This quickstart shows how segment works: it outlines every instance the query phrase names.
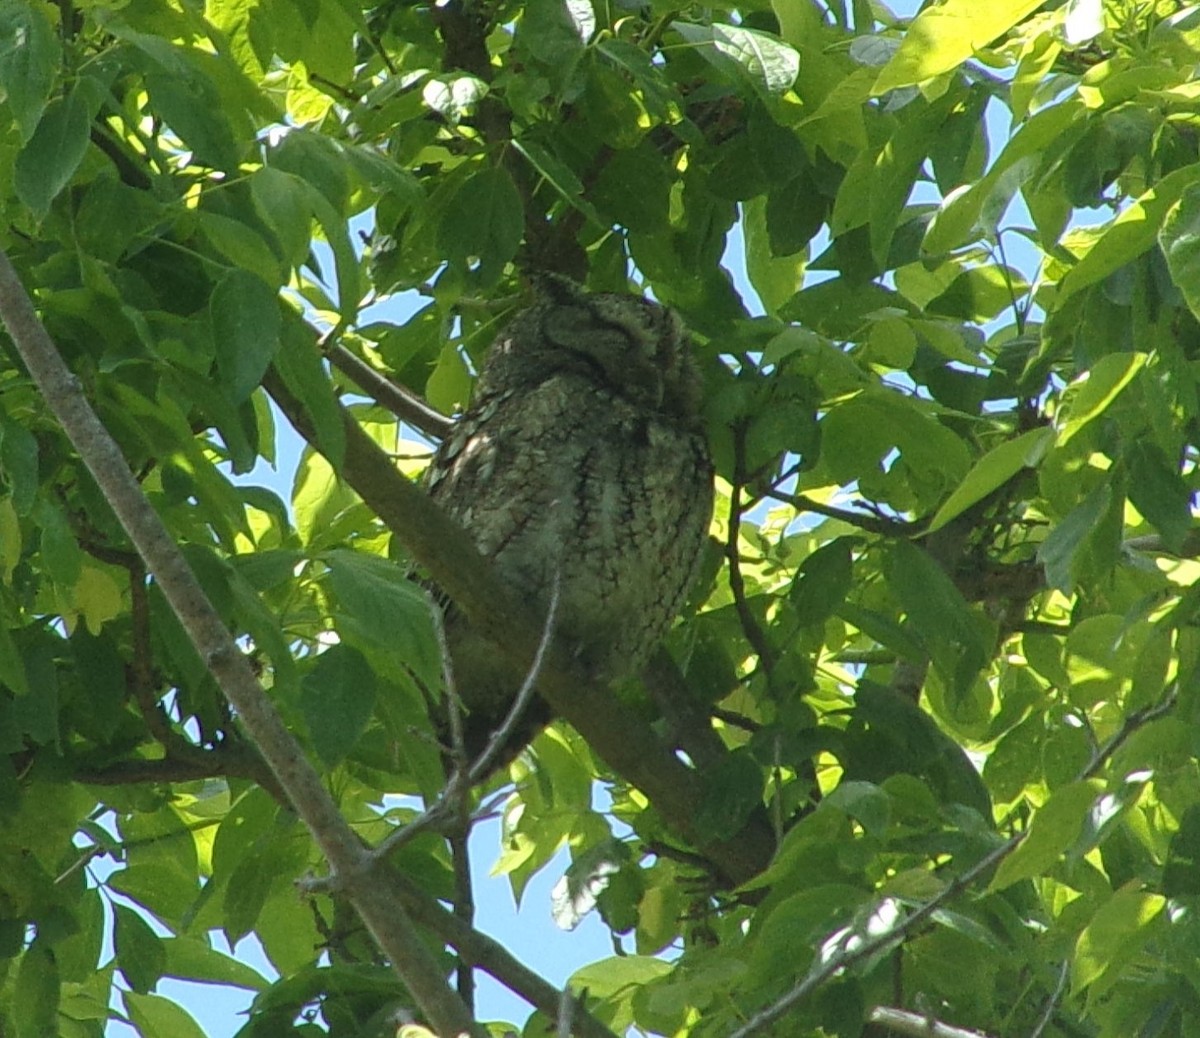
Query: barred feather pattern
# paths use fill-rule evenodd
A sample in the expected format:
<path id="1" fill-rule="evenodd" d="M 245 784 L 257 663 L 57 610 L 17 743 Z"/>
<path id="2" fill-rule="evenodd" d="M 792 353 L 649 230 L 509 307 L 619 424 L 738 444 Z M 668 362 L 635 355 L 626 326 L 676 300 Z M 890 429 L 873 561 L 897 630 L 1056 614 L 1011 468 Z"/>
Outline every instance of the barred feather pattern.
<path id="1" fill-rule="evenodd" d="M 469 531 L 482 554 L 492 559 L 501 577 L 543 615 L 556 579 L 560 588 L 555 630 L 598 680 L 612 682 L 637 672 L 646 662 L 684 603 L 701 557 L 712 510 L 712 469 L 699 421 L 700 382 L 688 338 L 677 315 L 655 303 L 633 296 L 588 293 L 567 279 L 550 278 L 542 286 L 543 300 L 519 315 L 496 339 L 480 373 L 475 399 L 437 453 L 426 481 L 432 496 Z M 445 620 L 458 691 L 469 712 L 466 746 L 476 753 L 503 718 L 524 676 L 450 609 Z M 539 700 L 519 734 L 524 742 L 550 718 Z"/>

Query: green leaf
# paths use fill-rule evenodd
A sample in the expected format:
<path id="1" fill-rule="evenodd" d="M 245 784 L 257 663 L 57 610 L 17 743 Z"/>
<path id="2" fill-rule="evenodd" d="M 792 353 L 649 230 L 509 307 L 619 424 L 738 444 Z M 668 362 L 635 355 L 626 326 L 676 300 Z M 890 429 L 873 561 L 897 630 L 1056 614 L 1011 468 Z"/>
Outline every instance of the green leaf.
<path id="1" fill-rule="evenodd" d="M 1020 881 L 1043 876 L 1076 841 L 1098 793 L 1093 785 L 1084 781 L 1077 781 L 1056 789 L 1042 807 L 1038 809 L 1030 823 L 1026 836 L 1000 864 L 988 889 L 998 891 Z"/>
<path id="2" fill-rule="evenodd" d="M 25 426 L 6 419 L 0 427 L 0 470 L 13 505 L 19 517 L 28 515 L 33 506 L 38 490 L 38 445 L 34 436 Z"/>
<path id="3" fill-rule="evenodd" d="M 1186 187 L 1180 199 L 1168 212 L 1158 233 L 1158 243 L 1166 259 L 1173 285 L 1180 291 L 1194 316 L 1200 316 L 1200 183 L 1192 183 Z"/>
<path id="4" fill-rule="evenodd" d="M 909 26 L 898 49 L 880 73 L 872 92 L 875 96 L 903 87 L 913 85 L 954 69 L 1041 6 L 1041 0 L 1001 0 L 981 6 L 973 0 L 947 0 L 940 5 L 924 9 Z"/>
<path id="5" fill-rule="evenodd" d="M 738 749 L 728 754 L 717 767 L 704 770 L 704 796 L 694 821 L 698 830 L 713 840 L 730 839 L 739 832 L 754 809 L 761 804 L 763 793 L 763 771 L 747 749 Z"/>
<path id="6" fill-rule="evenodd" d="M 1071 990 L 1077 993 L 1098 981 L 1105 973 L 1118 970 L 1133 958 L 1152 936 L 1151 924 L 1161 915 L 1167 903 L 1163 896 L 1149 891 L 1125 888 L 1115 892 L 1112 897 L 1101 905 L 1076 941 L 1075 955 L 1071 965 Z"/>
<path id="7" fill-rule="evenodd" d="M 1163 872 L 1162 890 L 1168 897 L 1200 896 L 1200 805 L 1193 804 L 1184 811 L 1177 831 L 1172 835 Z"/>
<path id="8" fill-rule="evenodd" d="M 776 37 L 756 30 L 723 23 L 700 25 L 675 21 L 672 26 L 690 43 L 696 46 L 700 54 L 719 68 L 724 69 L 731 65 L 746 75 L 755 86 L 769 94 L 783 94 L 792 87 L 800 70 L 800 56 L 796 50 Z"/>
<path id="9" fill-rule="evenodd" d="M 633 1000 L 638 991 L 649 982 L 667 976 L 674 968 L 673 964 L 648 956 L 624 955 L 606 958 L 577 970 L 568 980 L 568 985 L 573 992 L 582 995 L 585 991 L 589 999 L 599 1000 L 605 1007 L 605 1019 L 611 1030 L 621 1034 L 633 1023 Z"/>
<path id="10" fill-rule="evenodd" d="M 123 992 L 122 996 L 127 1014 L 143 1038 L 205 1038 L 205 1032 L 188 1012 L 175 1002 L 165 997 L 151 993 Z"/>
<path id="11" fill-rule="evenodd" d="M 583 185 L 572 169 L 535 140 L 517 138 L 512 141 L 513 146 L 568 204 L 577 209 L 598 226 L 604 226 L 604 222 L 586 197 Z"/>
<path id="12" fill-rule="evenodd" d="M 58 1017 L 61 995 L 61 982 L 54 954 L 48 942 L 39 935 L 24 952 L 17 967 L 8 1009 L 15 1025 L 15 1038 L 44 1038 L 59 1034 Z"/>
<path id="13" fill-rule="evenodd" d="M 40 219 L 46 215 L 52 201 L 70 181 L 86 153 L 89 139 L 89 114 L 85 104 L 76 90 L 68 98 L 56 100 L 47 106 L 33 134 L 16 158 L 14 184 L 18 197 Z"/>
<path id="14" fill-rule="evenodd" d="M 320 655 L 314 668 L 302 678 L 300 702 L 314 748 L 327 766 L 333 767 L 349 755 L 360 739 L 373 713 L 376 694 L 376 678 L 362 653 L 347 645 L 335 645 Z"/>
<path id="15" fill-rule="evenodd" d="M 852 584 L 852 548 L 857 540 L 852 537 L 841 537 L 819 547 L 801 563 L 791 589 L 790 596 L 797 623 L 802 626 L 812 626 L 822 623 L 836 612 L 843 602 Z"/>
<path id="16" fill-rule="evenodd" d="M 1058 439 L 1058 445 L 1065 445 L 1090 422 L 1102 415 L 1141 370 L 1149 359 L 1147 353 L 1111 353 L 1099 359 L 1084 376 L 1070 388 L 1065 409 L 1066 419 Z"/>
<path id="17" fill-rule="evenodd" d="M 1112 503 L 1112 488 L 1107 481 L 1093 489 L 1082 502 L 1052 529 L 1038 550 L 1037 559 L 1046 569 L 1047 583 L 1067 594 L 1074 588 L 1080 557 Z"/>
<path id="18" fill-rule="evenodd" d="M 979 459 L 939 509 L 930 523 L 928 532 L 932 533 L 1003 485 L 1026 467 L 1036 467 L 1053 440 L 1053 430 L 1044 428 L 1031 430 L 998 445 Z"/>
<path id="19" fill-rule="evenodd" d="M 277 254 L 269 240 L 257 229 L 238 219 L 202 210 L 197 216 L 199 228 L 210 245 L 233 266 L 256 274 L 276 286 L 284 281 L 284 271 Z"/>
<path id="20" fill-rule="evenodd" d="M 342 411 L 334 394 L 333 386 L 321 360 L 312 331 L 292 312 L 285 317 L 281 346 L 275 358 L 275 369 L 289 390 L 299 399 L 313 423 L 316 435 L 316 445 L 334 468 L 340 468 L 345 453 L 346 429 Z M 300 469 L 295 484 L 300 485 Z"/>
<path id="21" fill-rule="evenodd" d="M 775 223 L 771 218 L 770 199 L 753 198 L 743 204 L 742 231 L 745 241 L 747 275 L 768 314 L 774 313 L 800 289 L 809 254 L 802 246 L 791 248 L 797 242 L 789 241 L 783 245 L 790 253 L 782 255 L 772 234 Z M 811 199 L 813 192 L 805 190 L 804 199 Z M 810 236 L 802 238 L 805 243 L 809 240 Z"/>
<path id="22" fill-rule="evenodd" d="M 926 233 L 921 249 L 928 254 L 941 255 L 978 238 L 991 236 L 1013 197 L 1028 181 L 1043 159 L 1043 152 L 1054 144 L 1084 113 L 1083 104 L 1077 100 L 1069 99 L 1062 103 L 1048 106 L 1030 117 L 1008 142 L 987 173 L 977 181 L 954 190 L 943 199 L 939 210 Z"/>
<path id="23" fill-rule="evenodd" d="M 438 231 L 438 241 L 448 260 L 461 265 L 478 261 L 480 279 L 485 287 L 495 284 L 503 272 L 504 265 L 514 257 L 523 233 L 523 203 L 510 175 L 501 167 L 486 167 L 473 174 L 461 183 L 442 213 Z"/>
<path id="24" fill-rule="evenodd" d="M 44 498 L 39 500 L 33 512 L 34 520 L 39 531 L 39 544 L 43 564 L 48 574 L 54 582 L 65 588 L 74 587 L 81 575 L 83 556 L 81 549 L 66 517 L 60 509 Z"/>
<path id="25" fill-rule="evenodd" d="M 231 173 L 237 171 L 241 150 L 225 113 L 226 109 L 219 91 L 206 74 L 185 61 L 172 69 L 155 68 L 146 75 L 145 80 L 151 107 L 192 151 L 197 162 Z"/>
<path id="26" fill-rule="evenodd" d="M 183 935 L 161 940 L 166 956 L 162 975 L 189 981 L 203 981 L 242 988 L 253 991 L 263 991 L 270 983 L 256 970 L 232 957 L 217 950 L 208 943 L 207 937 L 196 937 Z"/>
<path id="27" fill-rule="evenodd" d="M 115 920 L 114 942 L 118 964 L 133 991 L 143 993 L 152 990 L 165 970 L 166 952 L 161 939 L 148 924 L 141 914 L 120 903 L 113 905 Z"/>
<path id="28" fill-rule="evenodd" d="M 1157 445 L 1142 440 L 1128 445 L 1122 453 L 1130 476 L 1128 483 L 1128 497 L 1141 514 L 1158 529 L 1167 547 L 1174 552 L 1180 552 L 1193 525 L 1191 505 L 1192 492 L 1176 466 L 1172 465 Z"/>
<path id="29" fill-rule="evenodd" d="M 27 0 L 1 0 L 0 5 L 0 92 L 16 119 L 22 143 L 28 142 L 34 133 L 45 108 L 58 69 L 60 54 L 53 27 L 47 14 L 47 5 Z"/>
<path id="30" fill-rule="evenodd" d="M 337 550 L 322 556 L 330 568 L 330 582 L 341 608 L 361 634 L 380 649 L 393 654 L 429 688 L 437 688 L 441 679 L 441 661 L 431 613 L 431 604 L 426 594 L 414 584 L 405 569 L 390 561 L 360 552 Z"/>
<path id="31" fill-rule="evenodd" d="M 1106 278 L 1153 246 L 1169 211 L 1188 188 L 1193 186 L 1200 177 L 1200 164 L 1193 164 L 1168 174 L 1122 209 L 1120 213 L 1103 231 L 1088 250 L 1061 280 L 1054 306 L 1060 307 L 1065 300 L 1083 288 Z"/>
<path id="32" fill-rule="evenodd" d="M 279 302 L 275 291 L 260 278 L 244 270 L 230 270 L 217 284 L 213 291 L 209 309 L 218 370 L 232 402 L 239 403 L 247 399 L 259 384 L 279 347 L 281 327 Z"/>
<path id="33" fill-rule="evenodd" d="M 911 623 L 920 634 L 935 664 L 952 690 L 962 692 L 968 687 L 987 660 L 988 654 L 980 623 L 949 576 L 926 552 L 905 541 L 897 541 L 887 553 L 884 569 L 888 584 L 899 600 Z"/>

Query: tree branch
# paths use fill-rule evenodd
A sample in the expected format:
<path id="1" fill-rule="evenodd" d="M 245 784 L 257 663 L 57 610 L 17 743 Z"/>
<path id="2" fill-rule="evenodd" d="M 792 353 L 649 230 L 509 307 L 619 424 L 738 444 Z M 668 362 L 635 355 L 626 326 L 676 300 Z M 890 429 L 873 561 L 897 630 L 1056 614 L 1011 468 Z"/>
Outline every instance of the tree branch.
<path id="1" fill-rule="evenodd" d="M 485 934 L 463 923 L 434 898 L 418 887 L 407 877 L 393 869 L 382 870 L 383 879 L 414 921 L 436 933 L 454 947 L 463 960 L 487 973 L 548 1018 L 555 1019 L 561 1003 L 562 992 L 515 958 L 504 946 Z M 578 1004 L 574 1009 L 573 1033 L 581 1038 L 614 1038 L 613 1033 Z"/>
<path id="2" fill-rule="evenodd" d="M 369 856 L 343 818 L 257 680 L 249 664 L 201 588 L 179 548 L 140 489 L 118 447 L 86 400 L 79 382 L 67 368 L 41 323 L 6 253 L 0 250 L 0 315 L 32 379 L 107 500 L 223 693 L 229 700 L 335 872 L 342 876 L 353 904 L 435 1030 L 445 1037 L 478 1031 L 469 1013 L 448 985 L 434 956 L 414 934 L 404 911 L 369 878 Z"/>
<path id="3" fill-rule="evenodd" d="M 872 1009 L 868 1017 L 868 1023 L 880 1024 L 892 1031 L 915 1038 L 989 1038 L 981 1032 L 962 1029 L 939 1021 L 925 1014 L 921 1014 L 898 1008 L 878 1006 Z"/>
<path id="4" fill-rule="evenodd" d="M 332 364 L 379 404 L 431 438 L 439 440 L 444 439 L 454 427 L 454 421 L 431 406 L 415 393 L 389 380 L 342 345 L 324 346 L 323 351 Z"/>

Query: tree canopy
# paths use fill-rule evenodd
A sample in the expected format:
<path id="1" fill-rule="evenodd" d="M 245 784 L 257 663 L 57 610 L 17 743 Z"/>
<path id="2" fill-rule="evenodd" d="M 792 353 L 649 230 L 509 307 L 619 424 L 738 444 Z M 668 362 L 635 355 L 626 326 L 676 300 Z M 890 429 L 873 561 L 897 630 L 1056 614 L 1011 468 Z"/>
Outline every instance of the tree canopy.
<path id="1" fill-rule="evenodd" d="M 700 7 L 641 0 L 0 0 L 0 509 L 0 1033 L 95 1038 L 117 1019 L 145 1037 L 201 1034 L 184 1008 L 155 989 L 167 976 L 256 991 L 242 1036 L 474 1031 L 472 969 L 486 969 L 536 1008 L 525 1033 L 723 1035 L 1119 1038 L 1200 1034 L 1200 602 L 1193 506 L 1200 435 L 1200 6 L 1165 0 L 946 0 L 901 18 L 874 0 L 762 0 Z M 542 627 L 420 488 L 419 471 L 464 404 L 485 349 L 548 269 L 598 290 L 647 292 L 683 316 L 700 356 L 718 502 L 701 582 L 642 681 L 606 689 L 554 645 L 534 677 L 560 719 L 503 773 L 474 786 L 447 763 L 429 707 L 445 690 L 439 626 L 415 566 L 513 659 L 531 656 Z M 554 909 L 563 927 L 599 912 L 620 953 L 578 969 L 566 998 L 472 925 L 466 837 L 479 814 L 504 817 L 496 870 L 517 894 L 565 846 L 572 860 Z M 249 474 L 302 439 L 289 501 Z M 210 944 L 256 935 L 277 975 L 266 978 Z"/>

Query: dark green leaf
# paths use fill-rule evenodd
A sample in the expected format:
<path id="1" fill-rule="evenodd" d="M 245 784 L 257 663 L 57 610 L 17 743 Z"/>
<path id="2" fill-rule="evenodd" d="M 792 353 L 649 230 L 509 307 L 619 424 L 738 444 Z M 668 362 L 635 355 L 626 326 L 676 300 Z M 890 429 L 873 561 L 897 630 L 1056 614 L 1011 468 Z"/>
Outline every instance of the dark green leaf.
<path id="1" fill-rule="evenodd" d="M 257 386 L 279 347 L 281 327 L 279 303 L 275 291 L 257 276 L 243 270 L 231 270 L 215 286 L 210 304 L 213 340 L 220 374 L 231 400 L 237 404 L 248 398 Z"/>
<path id="2" fill-rule="evenodd" d="M 366 554 L 339 550 L 323 556 L 330 568 L 330 581 L 342 609 L 367 639 L 382 650 L 393 653 L 431 689 L 440 683 L 441 664 L 428 598 L 410 579 L 403 568 L 387 560 Z"/>
<path id="3" fill-rule="evenodd" d="M 1167 547 L 1174 552 L 1179 552 L 1192 528 L 1191 491 L 1176 467 L 1168 463 L 1167 459 L 1157 446 L 1144 440 L 1135 442 L 1126 448 L 1124 456 L 1129 471 L 1128 496 L 1140 513 L 1159 530 Z"/>
<path id="4" fill-rule="evenodd" d="M 89 118 L 86 106 L 76 91 L 67 98 L 56 100 L 47 106 L 33 134 L 16 158 L 14 184 L 18 197 L 39 219 L 45 216 L 53 199 L 59 194 L 71 179 L 82 160 L 88 147 Z"/>
<path id="5" fill-rule="evenodd" d="M 335 397 L 332 384 L 321 362 L 312 331 L 296 315 L 288 313 L 282 332 L 282 344 L 275 358 L 275 367 L 289 391 L 299 399 L 313 423 L 316 436 L 316 445 L 335 468 L 340 467 L 345 453 L 346 431 L 342 412 Z"/>
<path id="6" fill-rule="evenodd" d="M 462 265 L 477 262 L 482 283 L 486 286 L 492 285 L 500 278 L 505 264 L 513 258 L 523 233 L 523 204 L 510 175 L 501 167 L 485 167 L 463 181 L 443 211 L 438 231 L 438 241 L 447 259 Z"/>
<path id="7" fill-rule="evenodd" d="M 17 966 L 10 1003 L 16 1038 L 46 1038 L 59 1033 L 58 1017 L 61 995 L 61 981 L 52 948 L 46 940 L 38 938 L 26 949 Z"/>
<path id="8" fill-rule="evenodd" d="M 1185 810 L 1177 830 L 1171 838 L 1163 875 L 1163 892 L 1169 896 L 1178 897 L 1200 895 L 1200 806 L 1192 805 Z"/>
<path id="9" fill-rule="evenodd" d="M 32 508 L 38 487 L 38 445 L 33 435 L 27 428 L 7 419 L 0 428 L 0 468 L 14 507 L 19 515 L 27 515 Z"/>
<path id="10" fill-rule="evenodd" d="M 739 831 L 755 808 L 761 804 L 763 792 L 763 776 L 761 768 L 748 751 L 740 750 L 732 753 L 715 768 L 704 772 L 705 795 L 695 821 L 698 830 L 711 839 L 728 839 Z"/>
<path id="11" fill-rule="evenodd" d="M 989 655 L 980 622 L 972 613 L 961 593 L 943 569 L 924 551 L 905 541 L 898 541 L 890 548 L 885 563 L 885 572 L 889 586 L 898 598 L 911 623 L 920 634 L 947 684 L 960 694 L 972 682 Z"/>
<path id="12" fill-rule="evenodd" d="M 1038 550 L 1038 561 L 1045 567 L 1047 582 L 1052 586 L 1069 593 L 1074 587 L 1081 555 L 1110 507 L 1112 500 L 1112 487 L 1105 481 L 1089 493 L 1084 500 L 1053 528 Z"/>
<path id="13" fill-rule="evenodd" d="M 339 763 L 354 749 L 373 713 L 376 693 L 375 676 L 362 654 L 347 645 L 336 645 L 322 653 L 313 669 L 302 680 L 300 702 L 314 747 L 323 761 L 331 767 Z"/>
<path id="14" fill-rule="evenodd" d="M 230 173 L 237 170 L 241 150 L 226 116 L 220 92 L 204 72 L 184 62 L 174 70 L 155 69 L 146 75 L 146 84 L 152 108 L 193 152 L 199 162 Z"/>
<path id="15" fill-rule="evenodd" d="M 821 623 L 836 612 L 843 603 L 852 583 L 852 549 L 856 538 L 842 537 L 821 546 L 801 563 L 791 589 L 790 595 L 798 624 L 804 626 Z"/>
<path id="16" fill-rule="evenodd" d="M 121 970 L 132 989 L 143 993 L 152 990 L 165 970 L 166 954 L 162 940 L 154 931 L 140 913 L 122 904 L 115 904 L 113 908 L 115 919 L 114 941 L 117 960 Z"/>

